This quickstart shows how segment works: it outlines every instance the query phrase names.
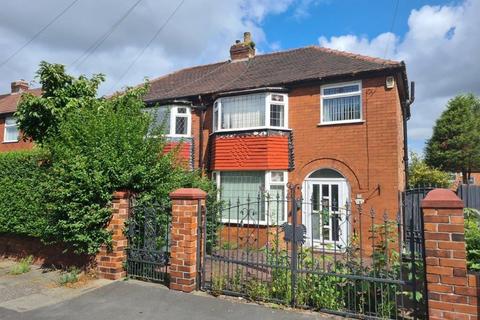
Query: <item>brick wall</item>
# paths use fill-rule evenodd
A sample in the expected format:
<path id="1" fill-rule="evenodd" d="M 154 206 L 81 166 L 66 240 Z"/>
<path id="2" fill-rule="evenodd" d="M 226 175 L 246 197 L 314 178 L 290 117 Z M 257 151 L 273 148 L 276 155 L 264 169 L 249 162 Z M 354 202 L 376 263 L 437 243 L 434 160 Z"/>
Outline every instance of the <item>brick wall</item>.
<path id="1" fill-rule="evenodd" d="M 424 230 L 426 250 L 426 273 L 428 296 L 429 319 L 462 319 L 471 320 L 478 319 L 479 310 L 478 301 L 479 291 L 477 275 L 467 273 L 466 249 L 464 234 L 463 202 L 451 190 L 443 189 L 435 189 L 428 194 L 422 202 L 424 221 Z"/>

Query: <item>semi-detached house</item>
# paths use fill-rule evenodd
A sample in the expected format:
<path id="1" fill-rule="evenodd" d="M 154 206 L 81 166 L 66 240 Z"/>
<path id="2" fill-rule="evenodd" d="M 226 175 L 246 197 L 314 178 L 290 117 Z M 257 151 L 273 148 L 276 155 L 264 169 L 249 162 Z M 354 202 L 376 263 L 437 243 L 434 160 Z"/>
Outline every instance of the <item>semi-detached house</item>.
<path id="1" fill-rule="evenodd" d="M 245 33 L 245 40 L 236 42 L 230 49 L 230 60 L 181 70 L 152 80 L 149 91 L 144 99 L 148 110 L 153 111 L 159 122 L 163 121 L 169 142 L 167 149 L 178 146 L 180 155 L 192 169 L 200 169 L 215 180 L 220 190 L 220 199 L 234 203 L 256 198 L 260 193 L 283 199 L 287 196 L 287 184 L 299 184 L 304 199 L 321 202 L 333 212 L 337 207 L 360 200 L 378 212 L 386 212 L 392 220 L 396 218 L 399 205 L 398 194 L 406 185 L 406 123 L 411 112 L 405 63 L 358 55 L 314 46 L 267 54 L 257 55 L 249 33 Z M 22 92 L 29 89 L 25 82 L 14 82 L 12 86 L 12 93 L 0 96 L 0 151 L 30 148 L 32 143 L 18 140 L 18 132 L 13 114 Z M 307 241 L 325 243 L 341 237 L 331 223 L 324 222 L 319 230 L 315 226 L 315 206 L 303 209 L 301 222 L 307 226 Z M 267 213 L 257 212 L 258 225 L 267 224 Z M 287 208 L 280 208 L 279 221 L 287 221 Z M 379 223 L 383 222 L 383 214 L 378 214 Z M 41 90 L 37 89 L 30 92 L 40 94 Z"/>
<path id="2" fill-rule="evenodd" d="M 368 57 L 314 46 L 260 55 L 256 55 L 248 32 L 242 42 L 238 41 L 230 47 L 230 60 L 181 70 L 153 80 L 145 101 L 146 105 L 156 112 L 159 121 L 166 121 L 170 146 L 180 145 L 181 155 L 196 169 L 200 168 L 216 181 L 222 201 L 234 203 L 255 199 L 259 193 L 267 193 L 272 197 L 286 197 L 288 183 L 299 185 L 304 199 L 320 200 L 333 211 L 338 206 L 361 199 L 367 207 L 374 207 L 378 213 L 378 222 L 382 223 L 384 210 L 392 220 L 396 220 L 399 200 L 397 195 L 406 185 L 406 123 L 410 114 L 408 82 L 405 63 Z M 312 227 L 315 211 L 313 207 L 303 210 L 302 221 L 307 227 L 307 241 L 326 243 L 340 236 L 329 222 L 322 224 L 322 231 Z M 258 212 L 258 224 L 267 224 L 267 214 Z M 280 215 L 282 222 L 287 220 L 287 208 L 282 208 Z"/>

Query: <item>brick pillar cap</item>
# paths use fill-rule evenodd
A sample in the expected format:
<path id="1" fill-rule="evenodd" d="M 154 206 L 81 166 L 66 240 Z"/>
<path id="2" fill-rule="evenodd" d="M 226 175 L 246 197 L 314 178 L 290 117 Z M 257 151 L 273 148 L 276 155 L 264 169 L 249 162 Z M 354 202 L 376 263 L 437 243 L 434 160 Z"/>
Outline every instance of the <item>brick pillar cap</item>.
<path id="1" fill-rule="evenodd" d="M 113 194 L 113 198 L 116 199 L 121 199 L 128 198 L 130 193 L 129 191 L 115 191 Z"/>
<path id="2" fill-rule="evenodd" d="M 192 200 L 205 199 L 207 195 L 208 194 L 204 191 L 200 189 L 196 188 L 181 188 L 174 191 L 169 194 L 171 199 L 174 200 Z"/>
<path id="3" fill-rule="evenodd" d="M 464 205 L 463 201 L 451 190 L 447 189 L 434 189 L 428 193 L 421 203 L 421 208 L 440 208 L 463 209 Z"/>

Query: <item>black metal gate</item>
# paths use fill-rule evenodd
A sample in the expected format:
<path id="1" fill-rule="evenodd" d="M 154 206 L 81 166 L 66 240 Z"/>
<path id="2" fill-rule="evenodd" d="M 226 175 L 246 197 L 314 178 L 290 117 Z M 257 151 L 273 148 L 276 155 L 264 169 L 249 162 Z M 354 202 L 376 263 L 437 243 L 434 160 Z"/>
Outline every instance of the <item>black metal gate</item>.
<path id="1" fill-rule="evenodd" d="M 157 282 L 168 282 L 168 275 L 167 271 L 170 255 L 169 247 L 170 242 L 169 239 L 171 216 L 171 212 L 169 208 L 159 205 L 158 203 L 145 205 L 137 205 L 133 199 L 130 206 L 131 210 L 130 217 L 127 223 L 127 236 L 128 240 L 126 268 L 128 277 Z"/>
<path id="2" fill-rule="evenodd" d="M 226 203 L 218 212 L 209 212 L 202 223 L 203 229 L 201 240 L 204 252 L 201 269 L 201 287 L 215 295 L 222 294 L 242 296 L 255 301 L 270 301 L 302 308 L 308 308 L 335 314 L 361 318 L 413 319 L 426 318 L 425 295 L 421 288 L 424 278 L 423 261 L 418 259 L 417 246 L 407 248 L 403 237 L 404 225 L 401 213 L 378 212 L 373 208 L 367 208 L 361 204 L 353 205 L 336 203 L 334 197 L 324 198 L 313 197 L 308 201 L 302 200 L 298 186 L 288 186 L 288 197 L 271 197 L 265 192 L 254 198 L 239 199 Z"/>

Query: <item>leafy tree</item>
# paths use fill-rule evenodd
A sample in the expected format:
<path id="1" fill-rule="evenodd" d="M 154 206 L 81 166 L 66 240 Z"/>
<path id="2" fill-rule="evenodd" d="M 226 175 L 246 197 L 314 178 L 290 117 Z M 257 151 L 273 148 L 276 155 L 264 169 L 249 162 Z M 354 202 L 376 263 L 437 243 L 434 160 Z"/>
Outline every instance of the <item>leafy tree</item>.
<path id="1" fill-rule="evenodd" d="M 38 97 L 28 93 L 24 93 L 15 114 L 19 127 L 22 131 L 25 139 L 31 139 L 41 145 L 45 139 L 56 134 L 59 124 L 62 120 L 71 110 L 80 108 L 94 103 L 99 85 L 104 80 L 104 76 L 100 74 L 96 75 L 89 79 L 83 76 L 76 78 L 65 73 L 65 66 L 58 64 L 52 64 L 42 61 L 36 75 L 40 80 L 42 87 L 42 96 Z"/>
<path id="2" fill-rule="evenodd" d="M 436 122 L 431 139 L 427 142 L 426 149 L 426 163 L 431 166 L 445 171 L 462 173 L 463 183 L 467 183 L 472 171 L 480 170 L 480 99 L 472 94 L 463 94 L 455 97 L 448 102 L 447 108 Z"/>
<path id="3" fill-rule="evenodd" d="M 25 220 L 25 213 L 20 211 L 25 206 L 18 205 L 19 211 L 13 212 L 0 208 L 0 221 L 8 220 L 12 222 L 4 232 L 22 232 L 31 235 L 38 236 L 47 242 L 60 242 L 77 252 L 95 254 L 101 244 L 110 244 L 111 234 L 104 229 L 111 216 L 112 193 L 117 190 L 129 190 L 137 194 L 139 201 L 147 204 L 154 201 L 164 205 L 165 210 L 158 213 L 160 219 L 166 219 L 170 202 L 167 194 L 178 187 L 199 187 L 211 194 L 213 200 L 216 193 L 212 182 L 178 164 L 178 148 L 167 154 L 164 153 L 165 140 L 161 126 L 152 126 L 153 116 L 142 111 L 144 107 L 142 98 L 148 88 L 148 84 L 125 92 L 109 99 L 96 98 L 96 89 L 103 78 L 99 76 L 89 80 L 84 77 L 76 78 L 66 74 L 63 66 L 41 63 L 39 74 L 45 95 L 39 98 L 28 96 L 22 97 L 21 122 L 29 136 L 41 139 L 42 158 L 33 158 L 28 168 L 32 170 L 42 170 L 41 179 L 21 190 L 34 195 L 23 197 L 39 199 L 38 220 L 30 223 L 39 226 L 38 233 L 33 233 L 30 226 L 24 232 L 20 223 Z M 7 160 L 6 166 L 24 166 L 25 164 Z M 25 170 L 19 170 L 20 177 L 31 177 Z M 34 128 L 34 122 L 42 125 L 41 131 Z M 14 180 L 8 187 L 16 191 Z M 21 197 L 10 197 L 15 201 L 21 201 Z M 12 220 L 9 215 L 19 216 Z M 43 166 L 34 166 L 40 161 Z M 39 115 L 36 109 L 43 110 Z"/>
<path id="4" fill-rule="evenodd" d="M 409 180 L 408 178 L 409 187 L 431 186 L 442 187 L 447 187 L 451 184 L 449 174 L 440 170 L 431 167 L 427 165 L 423 159 L 416 153 L 412 152 L 410 155 L 410 162 L 408 170 Z"/>

